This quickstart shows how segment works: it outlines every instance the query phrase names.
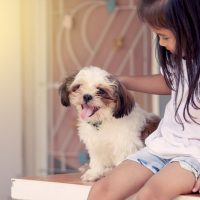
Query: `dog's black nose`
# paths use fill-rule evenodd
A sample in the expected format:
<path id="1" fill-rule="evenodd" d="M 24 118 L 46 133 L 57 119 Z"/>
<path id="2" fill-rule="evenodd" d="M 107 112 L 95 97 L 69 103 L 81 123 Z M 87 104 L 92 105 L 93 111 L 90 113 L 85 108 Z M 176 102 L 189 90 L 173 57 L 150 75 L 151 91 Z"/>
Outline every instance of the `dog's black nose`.
<path id="1" fill-rule="evenodd" d="M 85 94 L 83 97 L 84 102 L 86 103 L 90 101 L 91 99 L 92 101 L 92 95 L 88 94 Z"/>

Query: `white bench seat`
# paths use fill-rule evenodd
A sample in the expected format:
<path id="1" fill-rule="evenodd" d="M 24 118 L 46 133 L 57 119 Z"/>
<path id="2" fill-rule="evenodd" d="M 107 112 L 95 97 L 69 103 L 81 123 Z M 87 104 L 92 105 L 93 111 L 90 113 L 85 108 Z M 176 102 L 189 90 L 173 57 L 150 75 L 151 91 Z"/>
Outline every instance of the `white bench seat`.
<path id="1" fill-rule="evenodd" d="M 70 174 L 48 175 L 49 176 L 35 177 L 13 178 L 12 181 L 11 195 L 12 199 L 17 200 L 87 200 L 87 197 L 92 184 L 93 183 L 85 183 L 80 180 L 80 174 L 78 173 L 72 173 Z M 183 195 L 178 197 L 174 200 L 200 200 L 200 195 Z M 129 200 L 134 200 L 134 196 L 131 197 L 127 199 Z"/>

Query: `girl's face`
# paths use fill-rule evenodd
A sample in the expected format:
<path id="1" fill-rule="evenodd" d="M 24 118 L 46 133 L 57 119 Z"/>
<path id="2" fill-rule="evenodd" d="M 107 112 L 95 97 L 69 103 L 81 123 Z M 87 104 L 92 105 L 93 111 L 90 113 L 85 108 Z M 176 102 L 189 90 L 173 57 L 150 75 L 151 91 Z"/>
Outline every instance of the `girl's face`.
<path id="1" fill-rule="evenodd" d="M 162 46 L 164 47 L 172 53 L 176 52 L 175 51 L 176 45 L 176 40 L 174 35 L 173 32 L 168 29 L 162 28 L 157 29 L 153 28 L 152 27 L 153 32 L 154 32 L 158 35 L 159 39 L 159 43 L 161 47 Z"/>

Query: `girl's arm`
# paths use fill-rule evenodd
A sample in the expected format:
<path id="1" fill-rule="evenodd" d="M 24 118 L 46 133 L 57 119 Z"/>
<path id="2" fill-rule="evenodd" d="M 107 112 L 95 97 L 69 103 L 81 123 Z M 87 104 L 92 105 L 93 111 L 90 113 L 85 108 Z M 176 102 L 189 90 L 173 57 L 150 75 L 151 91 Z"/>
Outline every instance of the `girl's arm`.
<path id="1" fill-rule="evenodd" d="M 152 94 L 167 95 L 171 94 L 171 91 L 169 87 L 168 87 L 164 78 L 163 75 L 159 74 L 155 75 L 145 76 L 124 76 L 118 77 L 118 79 L 127 89 L 139 92 L 147 93 Z"/>

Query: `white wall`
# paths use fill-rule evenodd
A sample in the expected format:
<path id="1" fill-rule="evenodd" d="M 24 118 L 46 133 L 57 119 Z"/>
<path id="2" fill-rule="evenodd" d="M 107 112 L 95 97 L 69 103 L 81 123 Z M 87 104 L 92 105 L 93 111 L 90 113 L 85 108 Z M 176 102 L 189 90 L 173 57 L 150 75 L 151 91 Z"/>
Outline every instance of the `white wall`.
<path id="1" fill-rule="evenodd" d="M 11 183 L 10 181 L 11 177 L 15 177 L 22 174 L 22 151 L 21 153 L 22 145 L 22 124 L 21 117 L 22 119 L 21 104 L 21 78 L 20 43 L 20 0 L 8 0 L 0 2 L 0 199 L 3 200 L 8 199 L 10 192 Z"/>

